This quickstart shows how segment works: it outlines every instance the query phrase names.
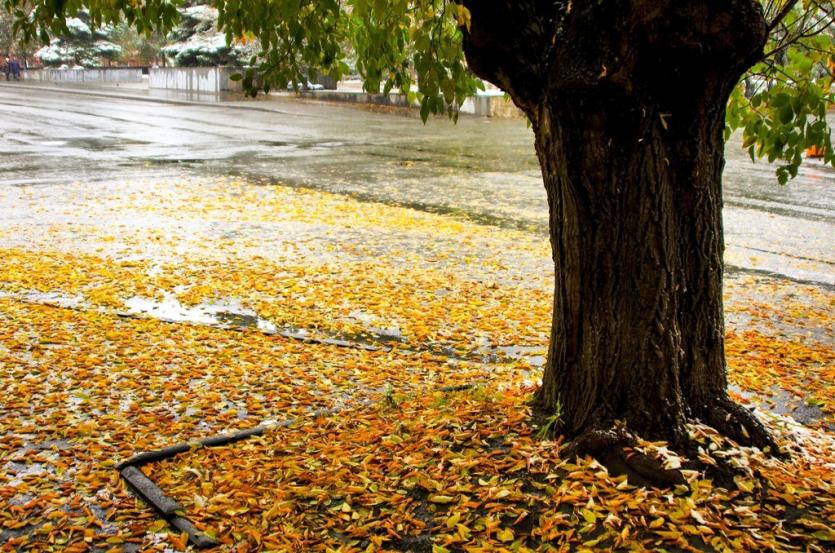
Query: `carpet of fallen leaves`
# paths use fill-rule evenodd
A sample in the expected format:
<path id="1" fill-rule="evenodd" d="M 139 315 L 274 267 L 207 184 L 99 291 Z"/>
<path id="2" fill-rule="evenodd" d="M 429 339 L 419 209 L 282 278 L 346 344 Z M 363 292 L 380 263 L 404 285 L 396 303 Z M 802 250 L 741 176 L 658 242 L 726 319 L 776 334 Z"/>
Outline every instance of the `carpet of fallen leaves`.
<path id="1" fill-rule="evenodd" d="M 494 394 L 481 389 L 473 392 L 405 394 L 344 415 L 309 421 L 236 447 L 205 450 L 155 466 L 152 476 L 187 506 L 186 510 L 212 534 L 244 551 L 258 548 L 302 551 L 329 548 L 351 551 L 374 550 L 492 551 L 633 549 L 676 548 L 683 550 L 753 551 L 821 546 L 835 537 L 830 526 L 834 516 L 831 441 L 801 430 L 788 431 L 799 457 L 792 465 L 768 461 L 757 455 L 730 447 L 706 427 L 690 429 L 704 447 L 703 457 L 712 463 L 720 456 L 744 469 L 726 489 L 692 470 L 688 485 L 663 492 L 630 486 L 624 477 L 613 477 L 591 458 L 575 465 L 559 459 L 557 443 L 533 439 L 524 402 L 529 390 L 515 389 Z M 645 444 L 648 451 L 667 453 L 656 444 Z"/>
<path id="2" fill-rule="evenodd" d="M 702 462 L 722 457 L 742 471 L 732 482 L 711 481 L 702 472 L 688 472 L 689 486 L 663 491 L 634 488 L 589 460 L 573 466 L 558 457 L 558 443 L 537 440 L 524 403 L 540 373 L 550 322 L 551 273 L 547 237 L 480 225 L 462 219 L 255 182 L 197 178 L 172 181 L 78 184 L 0 189 L 0 202 L 16 215 L 0 220 L 0 549 L 29 551 L 183 550 L 186 542 L 124 488 L 113 465 L 136 452 L 301 415 L 300 423 L 233 446 L 196 451 L 144 468 L 224 550 L 332 551 L 717 550 L 826 550 L 835 545 L 835 433 L 835 360 L 832 319 L 835 297 L 832 291 L 761 276 L 734 276 L 726 284 L 728 363 L 736 397 L 758 407 L 792 457 L 781 462 L 735 446 L 697 425 L 689 430 L 703 445 Z M 681 462 L 660 444 L 643 444 L 645 450 L 674 464 Z M 302 342 L 282 334 L 348 340 L 347 345 Z M 313 420 L 304 417 L 319 407 L 338 409 L 338 414 Z M 439 386 L 475 383 L 472 390 L 439 393 Z M 765 411 L 806 415 L 805 426 Z"/>

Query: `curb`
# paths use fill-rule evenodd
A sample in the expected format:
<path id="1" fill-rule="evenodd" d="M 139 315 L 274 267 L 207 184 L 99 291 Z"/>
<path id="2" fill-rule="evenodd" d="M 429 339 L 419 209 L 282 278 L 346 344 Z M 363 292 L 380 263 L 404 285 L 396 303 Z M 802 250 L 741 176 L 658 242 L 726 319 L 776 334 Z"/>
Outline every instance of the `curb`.
<path id="1" fill-rule="evenodd" d="M 7 84 L 0 87 L 0 91 L 4 88 L 28 90 L 38 90 L 63 94 L 130 100 L 172 105 L 197 106 L 216 106 L 228 109 L 236 109 L 290 115 L 298 117 L 308 117 L 310 115 L 294 113 L 277 109 L 220 102 L 211 102 L 175 99 L 176 98 L 164 98 L 135 94 L 111 92 L 102 90 L 78 89 L 72 89 L 53 86 L 54 87 L 20 84 Z"/>

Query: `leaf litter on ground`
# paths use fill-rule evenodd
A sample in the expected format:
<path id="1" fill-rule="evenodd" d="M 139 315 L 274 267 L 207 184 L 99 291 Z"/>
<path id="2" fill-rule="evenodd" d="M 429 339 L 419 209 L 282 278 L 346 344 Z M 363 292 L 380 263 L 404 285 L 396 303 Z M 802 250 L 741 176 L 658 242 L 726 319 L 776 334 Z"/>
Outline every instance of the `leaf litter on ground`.
<path id="1" fill-rule="evenodd" d="M 173 533 L 122 486 L 113 465 L 139 451 L 302 415 L 324 406 L 343 410 L 325 420 L 307 421 L 234 446 L 195 451 L 144 469 L 228 550 L 449 551 L 602 550 L 826 550 L 833 545 L 833 422 L 835 399 L 831 318 L 835 297 L 829 290 L 763 277 L 732 277 L 726 281 L 728 374 L 740 398 L 762 408 L 786 394 L 820 411 L 808 429 L 782 417 L 765 419 L 793 454 L 789 461 L 775 461 L 721 439 L 705 427 L 691 426 L 692 436 L 703 443 L 703 462 L 722 457 L 741 468 L 733 482 L 713 482 L 692 470 L 687 488 L 663 491 L 635 488 L 588 459 L 573 465 L 559 458 L 558 443 L 535 439 L 525 403 L 540 374 L 548 333 L 552 273 L 546 237 L 332 195 L 228 179 L 184 179 L 5 191 L 5 198 L 48 225 L 0 221 L 0 515 L 0 541 L 7 550 L 101 551 L 184 549 L 184 537 Z M 386 345 L 378 351 L 296 341 L 243 326 L 218 328 L 191 314 L 202 308 L 217 314 L 223 307 L 284 329 Z M 148 305 L 166 301 L 183 311 L 178 324 L 162 322 L 157 311 L 130 311 L 137 297 Z M 643 444 L 670 467 L 682 462 L 659 444 Z M 474 391 L 439 393 L 438 386 L 476 383 Z"/>

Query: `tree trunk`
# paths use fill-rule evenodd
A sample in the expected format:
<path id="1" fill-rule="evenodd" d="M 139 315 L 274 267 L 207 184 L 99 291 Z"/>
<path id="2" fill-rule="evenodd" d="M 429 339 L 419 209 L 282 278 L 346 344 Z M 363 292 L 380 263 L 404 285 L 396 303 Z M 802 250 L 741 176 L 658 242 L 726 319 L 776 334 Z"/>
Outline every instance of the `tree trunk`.
<path id="1" fill-rule="evenodd" d="M 548 13 L 539 2 L 471 2 L 472 28 L 465 38 L 465 50 L 473 71 L 505 88 L 532 121 L 550 212 L 550 235 L 556 274 L 551 342 L 544 377 L 534 402 L 544 416 L 559 414 L 559 431 L 571 439 L 602 433 L 621 424 L 647 438 L 663 439 L 683 448 L 687 443 L 686 420 L 697 417 L 735 438 L 764 446 L 774 444 L 752 414 L 728 400 L 723 336 L 722 281 L 723 253 L 721 184 L 725 104 L 740 75 L 757 59 L 765 39 L 765 25 L 755 0 L 611 0 L 603 2 L 564 4 L 558 14 Z M 507 27 L 529 29 L 508 37 Z"/>
<path id="2" fill-rule="evenodd" d="M 680 89 L 681 105 L 663 108 L 653 99 L 608 90 L 583 92 L 574 99 L 543 105 L 535 120 L 536 145 L 548 197 L 555 280 L 552 332 L 547 365 L 536 403 L 544 413 L 560 412 L 562 431 L 571 438 L 593 429 L 608 429 L 618 420 L 647 437 L 665 439 L 680 447 L 687 442 L 684 424 L 689 416 L 711 420 L 714 409 L 729 408 L 723 338 L 721 173 L 724 164 L 723 151 L 724 107 L 729 90 L 709 91 Z M 722 93 L 719 99 L 701 96 Z"/>

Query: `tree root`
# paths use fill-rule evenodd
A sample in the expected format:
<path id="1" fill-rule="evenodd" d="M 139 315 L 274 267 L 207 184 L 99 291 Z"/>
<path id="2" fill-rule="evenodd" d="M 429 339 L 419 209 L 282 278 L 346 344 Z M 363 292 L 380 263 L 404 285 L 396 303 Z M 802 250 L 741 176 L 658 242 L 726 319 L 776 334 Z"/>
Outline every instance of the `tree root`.
<path id="1" fill-rule="evenodd" d="M 765 427 L 750 410 L 726 397 L 719 397 L 701 408 L 698 413 L 703 422 L 717 430 L 723 435 L 732 439 L 742 445 L 757 447 L 780 458 L 785 457 L 769 432 Z"/>
<path id="2" fill-rule="evenodd" d="M 656 487 L 667 487 L 687 483 L 680 470 L 667 469 L 657 460 L 635 449 L 638 441 L 623 427 L 614 426 L 608 429 L 593 429 L 582 434 L 567 444 L 561 454 L 567 458 L 573 458 L 590 455 L 603 464 L 613 475 L 626 475 L 630 483 L 637 486 Z"/>
<path id="3" fill-rule="evenodd" d="M 589 455 L 596 459 L 615 475 L 627 475 L 629 482 L 636 486 L 668 487 L 686 483 L 683 473 L 676 469 L 665 468 L 661 462 L 639 450 L 637 437 L 624 426 L 614 423 L 609 427 L 598 425 L 579 434 L 562 447 L 561 455 L 565 458 L 572 459 Z M 788 455 L 782 452 L 767 429 L 750 410 L 726 397 L 719 397 L 694 412 L 701 421 L 741 445 L 758 447 L 768 454 L 783 459 Z M 682 439 L 677 432 L 670 439 L 670 447 L 689 459 L 684 468 L 704 471 L 708 476 L 724 486 L 732 485 L 734 477 L 741 472 L 719 457 L 710 464 L 699 461 L 697 444 L 688 438 Z"/>

